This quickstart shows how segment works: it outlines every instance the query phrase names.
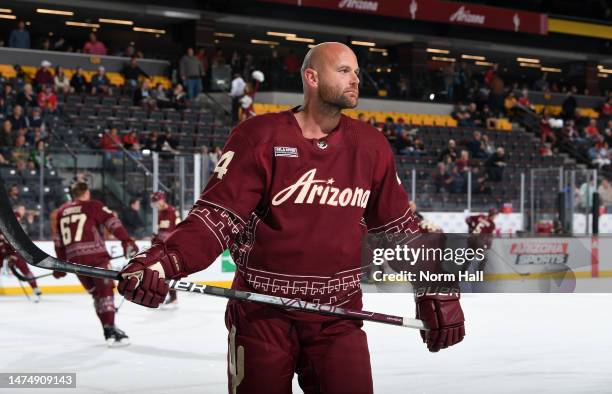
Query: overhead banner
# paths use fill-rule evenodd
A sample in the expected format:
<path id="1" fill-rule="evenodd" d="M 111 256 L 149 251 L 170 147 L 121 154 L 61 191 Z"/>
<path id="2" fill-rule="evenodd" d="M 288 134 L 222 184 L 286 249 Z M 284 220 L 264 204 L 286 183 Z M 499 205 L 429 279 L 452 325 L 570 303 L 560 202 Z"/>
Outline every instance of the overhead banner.
<path id="1" fill-rule="evenodd" d="M 463 25 L 491 29 L 546 35 L 548 31 L 548 22 L 546 14 L 537 13 L 494 7 L 436 0 L 413 0 L 409 1 L 383 0 L 264 0 L 262 1 L 305 7 L 313 7 L 348 12 L 353 12 L 423 21 L 430 21 L 442 23 Z"/>

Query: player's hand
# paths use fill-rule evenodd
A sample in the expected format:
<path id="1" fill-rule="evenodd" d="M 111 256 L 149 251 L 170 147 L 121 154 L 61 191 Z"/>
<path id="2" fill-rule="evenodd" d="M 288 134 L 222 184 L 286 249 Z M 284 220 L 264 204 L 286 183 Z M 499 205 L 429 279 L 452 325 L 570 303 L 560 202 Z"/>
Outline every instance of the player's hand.
<path id="1" fill-rule="evenodd" d="M 53 271 L 53 276 L 54 278 L 59 279 L 65 277 L 67 275 L 66 272 L 58 271 Z"/>
<path id="2" fill-rule="evenodd" d="M 124 257 L 129 259 L 136 255 L 138 253 L 139 249 L 134 240 L 130 238 L 121 242 L 124 253 Z"/>
<path id="3" fill-rule="evenodd" d="M 158 244 L 140 253 L 130 260 L 127 266 L 123 268 L 120 274 L 122 278 L 118 286 L 118 291 L 128 300 L 141 305 L 152 308 L 156 308 L 162 303 L 166 296 L 169 289 L 165 279 L 180 276 L 181 270 L 180 257 L 176 254 L 167 252 L 164 245 Z"/>
<path id="4" fill-rule="evenodd" d="M 423 342 L 427 344 L 429 351 L 435 352 L 458 343 L 465 337 L 464 316 L 459 300 L 459 294 L 453 295 L 433 295 L 427 294 L 416 298 L 416 317 L 424 321 L 429 330 L 425 331 L 420 331 Z"/>

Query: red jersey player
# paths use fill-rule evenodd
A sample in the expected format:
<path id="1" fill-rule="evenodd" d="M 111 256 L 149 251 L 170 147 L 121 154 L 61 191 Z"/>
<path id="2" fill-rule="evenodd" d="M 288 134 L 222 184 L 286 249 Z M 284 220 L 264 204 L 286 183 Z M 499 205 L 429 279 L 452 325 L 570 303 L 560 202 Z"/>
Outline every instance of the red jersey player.
<path id="1" fill-rule="evenodd" d="M 309 50 L 302 67 L 304 106 L 279 113 L 256 116 L 241 123 L 233 130 L 211 179 L 187 217 L 167 240 L 136 256 L 123 270 L 119 290 L 130 301 L 157 308 L 169 289 L 163 278 L 179 278 L 208 267 L 224 249 L 228 248 L 237 266 L 232 288 L 361 309 L 360 268 L 361 241 L 367 233 L 417 233 L 418 221 L 409 210 L 407 194 L 398 181 L 393 154 L 384 136 L 373 127 L 340 114 L 341 110 L 357 106 L 359 81 L 356 55 L 341 43 L 322 43 Z M 363 322 L 230 300 L 226 312 L 226 325 L 229 331 L 228 368 L 228 391 L 236 393 L 280 393 L 291 393 L 294 372 L 304 392 L 351 393 L 369 393 L 373 391 L 368 347 Z M 423 319 L 430 329 L 422 333 L 429 349 L 434 352 L 459 342 L 464 337 L 464 320 L 457 293 L 415 293 L 418 318 Z"/>
<path id="2" fill-rule="evenodd" d="M 498 213 L 497 209 L 491 208 L 488 213 L 488 215 L 477 215 L 469 216 L 466 221 L 468 228 L 470 234 L 493 234 L 495 230 L 495 223 L 494 221 Z"/>
<path id="3" fill-rule="evenodd" d="M 87 184 L 83 182 L 77 182 L 71 188 L 73 201 L 65 203 L 57 210 L 56 235 L 54 241 L 56 254 L 59 259 L 90 266 L 102 268 L 110 268 L 110 259 L 101 230 L 102 226 L 109 230 L 115 237 L 121 241 L 126 257 L 132 256 L 132 252 L 137 252 L 138 248 L 117 217 L 99 201 L 91 199 L 91 194 Z M 128 336 L 114 325 L 115 310 L 113 290 L 115 285 L 112 280 L 76 275 L 80 281 L 93 298 L 96 313 L 103 327 L 105 338 L 109 347 L 123 346 L 129 344 Z M 67 274 L 55 270 L 54 276 L 59 279 Z"/>
<path id="4" fill-rule="evenodd" d="M 19 270 L 24 277 L 31 278 L 28 282 L 34 294 L 34 302 L 40 302 L 41 291 L 38 286 L 36 281 L 26 262 L 4 238 L 2 234 L 0 234 L 0 268 L 5 257 L 7 258 L 9 267 L 13 266 Z"/>
<path id="5" fill-rule="evenodd" d="M 155 234 L 152 240 L 152 244 L 165 241 L 180 222 L 180 218 L 177 214 L 176 209 L 171 205 L 167 203 L 165 193 L 161 191 L 156 191 L 151 196 L 151 201 L 158 213 L 158 229 L 157 234 Z M 177 292 L 174 290 L 170 290 L 168 299 L 165 301 L 165 305 L 175 307 L 177 306 Z"/>

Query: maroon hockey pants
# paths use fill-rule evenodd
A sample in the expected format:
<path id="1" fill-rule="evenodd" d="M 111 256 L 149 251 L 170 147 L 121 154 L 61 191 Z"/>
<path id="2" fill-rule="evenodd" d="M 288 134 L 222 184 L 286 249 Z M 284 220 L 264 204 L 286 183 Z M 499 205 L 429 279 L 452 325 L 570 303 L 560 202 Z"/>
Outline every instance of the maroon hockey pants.
<path id="1" fill-rule="evenodd" d="M 94 307 L 97 315 L 100 321 L 103 326 L 114 325 L 115 310 L 114 301 L 114 283 L 111 279 L 94 278 L 85 276 L 77 275 L 79 280 L 88 292 L 92 295 L 94 302 Z M 110 263 L 107 261 L 104 263 L 93 265 L 102 268 L 110 268 Z"/>
<path id="2" fill-rule="evenodd" d="M 22 275 L 28 278 L 34 277 L 32 273 L 29 269 L 27 264 L 25 260 L 15 253 L 9 256 L 9 264 L 14 266 L 20 271 Z M 38 287 L 35 279 L 33 279 L 28 281 L 29 285 L 34 289 Z M 1 259 L 0 262 L 1 264 Z"/>
<path id="3" fill-rule="evenodd" d="M 231 394 L 255 394 L 264 392 L 268 394 L 287 394 L 292 392 L 292 380 L 295 372 L 298 376 L 298 382 L 305 394 L 373 393 L 370 361 L 366 335 L 361 329 L 362 323 L 358 321 L 334 319 L 324 322 L 308 322 L 295 320 L 288 313 L 273 307 L 252 303 L 229 302 L 226 312 L 226 325 L 229 331 L 228 344 L 228 389 Z"/>

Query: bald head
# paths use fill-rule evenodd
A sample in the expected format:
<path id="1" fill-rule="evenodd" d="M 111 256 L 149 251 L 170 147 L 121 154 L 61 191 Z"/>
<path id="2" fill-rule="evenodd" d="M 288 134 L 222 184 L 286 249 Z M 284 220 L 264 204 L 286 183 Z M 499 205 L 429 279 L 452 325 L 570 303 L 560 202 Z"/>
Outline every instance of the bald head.
<path id="1" fill-rule="evenodd" d="M 305 100 L 316 99 L 325 104 L 330 105 L 338 109 L 353 108 L 357 105 L 358 96 L 359 70 L 356 54 L 346 45 L 336 42 L 326 42 L 317 45 L 309 50 L 304 59 L 301 71 Z"/>

